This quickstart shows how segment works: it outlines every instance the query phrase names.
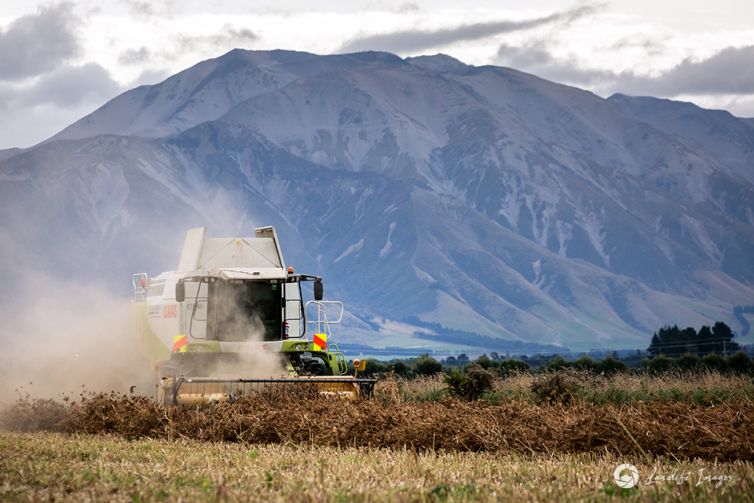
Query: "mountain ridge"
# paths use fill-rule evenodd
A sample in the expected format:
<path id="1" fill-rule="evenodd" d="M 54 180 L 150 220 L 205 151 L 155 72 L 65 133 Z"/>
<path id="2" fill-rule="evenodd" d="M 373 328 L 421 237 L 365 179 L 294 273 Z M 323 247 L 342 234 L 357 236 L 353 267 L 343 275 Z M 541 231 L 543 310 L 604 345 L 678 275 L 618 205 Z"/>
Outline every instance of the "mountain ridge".
<path id="1" fill-rule="evenodd" d="M 398 345 L 422 348 L 481 349 L 470 336 L 458 341 L 461 332 L 502 341 L 516 341 L 577 349 L 642 347 L 656 328 L 667 323 L 700 324 L 722 319 L 737 325 L 732 309 L 754 298 L 754 190 L 750 157 L 754 136 L 745 120 L 689 106 L 614 95 L 607 99 L 510 69 L 466 65 L 445 55 L 401 59 L 388 53 L 321 56 L 294 51 L 236 51 L 202 62 L 155 85 L 126 92 L 42 144 L 0 161 L 0 190 L 6 210 L 25 215 L 6 230 L 17 248 L 40 249 L 65 241 L 59 230 L 43 240 L 28 236 L 25 227 L 58 228 L 65 224 L 37 206 L 44 200 L 60 204 L 57 213 L 76 223 L 82 245 L 54 261 L 56 268 L 83 273 L 77 257 L 99 249 L 103 264 L 92 275 L 124 275 L 145 267 L 170 268 L 184 227 L 206 224 L 220 232 L 247 233 L 252 224 L 275 224 L 296 267 L 323 272 L 353 311 L 349 321 L 355 343 L 383 347 Z M 116 253 L 138 232 L 162 242 L 159 247 L 144 239 L 136 256 L 121 258 Z M 53 159 L 75 178 L 56 177 Z M 687 114 L 713 118 L 683 125 Z M 716 136 L 708 141 L 709 124 Z M 154 218 L 166 220 L 155 229 Z"/>

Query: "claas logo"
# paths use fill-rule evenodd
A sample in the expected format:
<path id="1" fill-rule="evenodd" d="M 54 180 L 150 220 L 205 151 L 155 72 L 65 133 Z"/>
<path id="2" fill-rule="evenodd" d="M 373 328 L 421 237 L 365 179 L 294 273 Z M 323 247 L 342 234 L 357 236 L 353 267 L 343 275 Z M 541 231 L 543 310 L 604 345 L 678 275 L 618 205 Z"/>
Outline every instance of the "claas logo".
<path id="1" fill-rule="evenodd" d="M 175 304 L 167 304 L 163 306 L 163 318 L 173 318 L 177 317 L 177 305 Z"/>

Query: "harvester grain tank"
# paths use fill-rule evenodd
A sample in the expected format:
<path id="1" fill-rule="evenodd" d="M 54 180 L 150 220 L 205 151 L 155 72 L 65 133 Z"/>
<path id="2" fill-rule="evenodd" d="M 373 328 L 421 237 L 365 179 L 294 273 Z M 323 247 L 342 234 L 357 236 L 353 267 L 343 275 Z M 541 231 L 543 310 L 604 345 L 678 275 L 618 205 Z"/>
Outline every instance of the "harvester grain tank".
<path id="1" fill-rule="evenodd" d="M 306 384 L 317 387 L 321 393 L 341 395 L 351 398 L 370 393 L 375 380 L 356 377 L 356 372 L 363 369 L 363 361 L 354 360 L 355 375 L 348 375 L 348 363 L 333 338 L 333 328 L 342 321 L 343 303 L 324 299 L 324 286 L 321 276 L 298 274 L 285 264 L 277 235 L 273 227 L 256 228 L 253 237 L 225 238 L 207 238 L 202 227 L 187 232 L 177 269 L 151 277 L 146 273 L 133 274 L 134 301 L 140 345 L 150 359 L 159 379 L 159 399 L 168 404 L 227 401 L 269 386 L 293 386 Z M 302 286 L 307 283 L 313 284 L 313 300 L 304 303 Z"/>

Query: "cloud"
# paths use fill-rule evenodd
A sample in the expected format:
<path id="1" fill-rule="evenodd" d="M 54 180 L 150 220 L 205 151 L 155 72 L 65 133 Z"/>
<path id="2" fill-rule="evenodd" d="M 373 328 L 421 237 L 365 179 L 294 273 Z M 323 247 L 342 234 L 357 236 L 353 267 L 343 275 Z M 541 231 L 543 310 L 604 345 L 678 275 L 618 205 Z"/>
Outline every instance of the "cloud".
<path id="1" fill-rule="evenodd" d="M 378 50 L 396 53 L 415 52 L 443 46 L 462 41 L 468 41 L 481 39 L 500 34 L 529 29 L 553 23 L 570 23 L 578 19 L 595 13 L 601 6 L 597 5 L 584 5 L 575 8 L 541 17 L 518 21 L 511 21 L 505 20 L 470 24 L 449 28 L 434 30 L 406 30 L 380 34 L 368 35 L 353 39 L 343 44 L 338 52 L 355 52 L 367 50 Z"/>
<path id="2" fill-rule="evenodd" d="M 42 140 L 89 112 L 123 90 L 103 67 L 96 63 L 72 64 L 71 60 L 83 53 L 78 36 L 79 21 L 73 16 L 73 7 L 68 3 L 42 6 L 35 14 L 20 17 L 9 24 L 4 30 L 0 30 L 0 109 L 3 119 L 0 123 L 0 148 L 15 146 L 27 146 Z"/>
<path id="3" fill-rule="evenodd" d="M 154 2 L 138 0 L 121 0 L 128 13 L 135 17 L 147 19 L 151 18 L 164 17 L 170 18 L 175 14 L 176 6 L 176 0 L 162 0 L 159 2 Z"/>
<path id="4" fill-rule="evenodd" d="M 62 3 L 57 5 L 40 7 L 36 14 L 23 16 L 15 20 L 4 30 L 0 31 L 0 80 L 18 80 L 35 76 L 53 70 L 80 53 L 81 49 L 77 36 L 78 20 L 73 16 L 71 4 Z"/>
<path id="5" fill-rule="evenodd" d="M 129 88 L 134 88 L 143 85 L 153 85 L 163 81 L 170 76 L 170 72 L 164 69 L 159 69 L 149 68 L 142 71 L 140 75 L 126 87 Z"/>
<path id="6" fill-rule="evenodd" d="M 415 12 L 419 11 L 422 9 L 416 3 L 412 2 L 407 2 L 398 6 L 397 11 L 398 13 Z"/>
<path id="7" fill-rule="evenodd" d="M 131 48 L 126 50 L 121 53 L 118 58 L 118 62 L 123 65 L 132 65 L 144 63 L 149 60 L 152 54 L 150 50 L 145 45 L 137 49 Z"/>
<path id="8" fill-rule="evenodd" d="M 258 40 L 258 36 L 251 30 L 247 28 L 236 28 L 229 24 L 225 24 L 219 32 L 211 35 L 191 36 L 182 35 L 178 39 L 181 51 L 184 52 L 208 47 L 213 50 L 228 49 L 245 46 L 250 43 Z"/>
<path id="9" fill-rule="evenodd" d="M 578 62 L 571 58 L 564 60 L 560 60 L 554 57 L 549 51 L 547 43 L 543 40 L 534 40 L 522 46 L 512 46 L 502 43 L 497 52 L 496 63 L 531 73 L 558 82 L 582 85 L 594 84 L 615 79 L 617 74 L 610 71 L 584 68 L 579 66 Z"/>
<path id="10" fill-rule="evenodd" d="M 607 92 L 620 92 L 637 95 L 647 95 L 671 97 L 683 94 L 698 95 L 754 95 L 754 46 L 741 47 L 737 48 L 729 47 L 705 59 L 694 61 L 688 58 L 677 65 L 655 76 L 640 75 L 633 71 L 615 72 L 608 69 L 583 68 L 575 58 L 558 59 L 550 53 L 547 41 L 537 40 L 523 46 L 515 47 L 503 44 L 498 50 L 496 62 L 529 72 L 555 81 L 587 86 Z"/>
<path id="11" fill-rule="evenodd" d="M 62 108 L 53 104 L 45 103 L 34 106 L 24 107 L 13 106 L 4 110 L 1 102 L 0 109 L 3 120 L 0 120 L 0 149 L 15 147 L 29 147 L 57 133 L 62 129 L 84 116 L 90 113 L 103 103 L 89 103 L 73 108 Z"/>
<path id="12" fill-rule="evenodd" d="M 122 89 L 110 76 L 106 70 L 96 63 L 89 63 L 81 66 L 71 66 L 67 65 L 40 77 L 30 84 L 0 83 L 0 109 L 3 119 L 0 123 L 0 148 L 31 145 L 48 137 L 118 94 Z"/>
<path id="13" fill-rule="evenodd" d="M 651 55 L 657 55 L 663 53 L 663 42 L 668 38 L 660 39 L 653 38 L 639 33 L 637 33 L 630 36 L 627 36 L 620 39 L 611 44 L 610 49 L 617 50 L 637 48 L 642 50 Z"/>
<path id="14" fill-rule="evenodd" d="M 543 41 L 535 41 L 522 46 L 512 46 L 505 44 L 501 44 L 497 52 L 498 61 L 501 61 L 509 66 L 516 68 L 529 68 L 533 66 L 551 65 L 555 63 L 555 59 L 548 51 Z"/>
<path id="15" fill-rule="evenodd" d="M 684 93 L 691 94 L 754 94 L 754 46 L 748 46 L 739 48 L 729 47 L 700 62 L 686 59 L 676 66 L 657 77 L 638 77 L 631 75 L 621 75 L 621 84 L 629 88 L 632 93 L 647 93 L 663 95 L 672 95 Z"/>
<path id="16" fill-rule="evenodd" d="M 754 128 L 754 95 L 750 95 L 748 96 L 741 96 L 733 98 L 726 103 L 719 105 L 719 108 L 723 108 L 729 110 L 737 116 L 750 118 L 750 126 Z"/>
<path id="17" fill-rule="evenodd" d="M 19 94 L 19 104 L 29 106 L 48 103 L 65 108 L 76 107 L 84 103 L 100 103 L 115 96 L 122 88 L 112 79 L 107 71 L 97 63 L 88 63 L 80 66 L 66 66 L 43 76 L 35 83 L 22 89 Z"/>
<path id="18" fill-rule="evenodd" d="M 249 28 L 235 27 L 226 23 L 220 30 L 213 34 L 192 36 L 181 34 L 177 35 L 174 41 L 176 45 L 172 49 L 162 50 L 153 50 L 146 46 L 135 48 L 129 48 L 121 52 L 118 57 L 118 64 L 144 67 L 146 63 L 157 63 L 168 64 L 185 54 L 194 52 L 203 53 L 214 53 L 240 47 L 248 48 L 249 44 L 258 40 L 257 34 Z"/>
<path id="19" fill-rule="evenodd" d="M 80 66 L 66 65 L 36 79 L 31 83 L 0 83 L 0 113 L 4 119 L 0 123 L 0 149 L 17 146 L 25 147 L 32 145 L 49 137 L 68 125 L 97 108 L 123 90 L 110 76 L 106 70 L 96 63 L 88 63 Z"/>
<path id="20" fill-rule="evenodd" d="M 153 7 L 150 3 L 146 1 L 130 0 L 122 0 L 132 15 L 139 16 L 150 17 L 155 15 L 155 11 Z"/>

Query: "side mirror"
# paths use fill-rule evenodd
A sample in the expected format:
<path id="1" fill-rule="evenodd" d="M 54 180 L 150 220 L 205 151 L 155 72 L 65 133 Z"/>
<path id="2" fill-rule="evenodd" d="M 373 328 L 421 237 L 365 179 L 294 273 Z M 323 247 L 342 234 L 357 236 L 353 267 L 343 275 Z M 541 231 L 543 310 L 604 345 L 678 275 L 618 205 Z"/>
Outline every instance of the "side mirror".
<path id="1" fill-rule="evenodd" d="M 323 283 L 321 278 L 316 278 L 318 279 L 315 279 L 313 288 L 314 292 L 314 300 L 319 301 L 323 300 L 324 294 L 323 287 Z"/>
<path id="2" fill-rule="evenodd" d="M 176 283 L 175 290 L 175 296 L 176 302 L 183 302 L 185 299 L 185 284 L 181 281 L 180 281 Z"/>

